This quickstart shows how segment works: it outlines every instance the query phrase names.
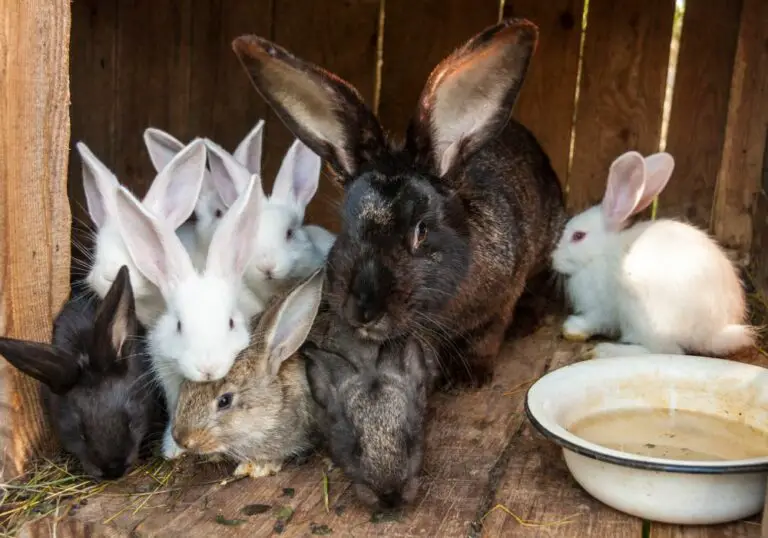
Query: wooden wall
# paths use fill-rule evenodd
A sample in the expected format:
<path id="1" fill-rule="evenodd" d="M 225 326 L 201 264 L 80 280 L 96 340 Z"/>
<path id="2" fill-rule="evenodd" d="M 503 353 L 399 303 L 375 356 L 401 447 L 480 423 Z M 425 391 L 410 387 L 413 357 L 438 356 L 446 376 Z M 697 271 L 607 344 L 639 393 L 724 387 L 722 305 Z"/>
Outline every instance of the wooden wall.
<path id="1" fill-rule="evenodd" d="M 0 0 L 0 56 L 3 62 L 0 77 L 0 181 L 0 335 L 42 341 L 50 340 L 51 320 L 67 297 L 69 290 L 70 239 L 70 213 L 66 195 L 66 166 L 69 141 L 69 82 L 68 47 L 70 27 L 69 0 Z M 0 480 L 16 476 L 29 456 L 51 445 L 52 439 L 46 427 L 38 396 L 38 385 L 0 359 Z"/>
<path id="2" fill-rule="evenodd" d="M 233 37 L 247 32 L 267 36 L 299 55 L 332 70 L 358 87 L 391 133 L 401 136 L 429 70 L 443 57 L 470 36 L 503 17 L 528 17 L 540 27 L 540 43 L 514 114 L 540 138 L 568 192 L 569 208 L 576 212 L 600 200 L 610 161 L 628 148 L 650 153 L 659 150 L 676 0 L 588 0 L 585 13 L 585 0 L 426 0 L 417 3 L 402 0 L 181 0 L 167 5 L 148 0 L 80 0 L 72 4 L 72 141 L 83 140 L 140 195 L 154 176 L 140 136 L 148 125 L 164 128 L 184 141 L 198 135 L 211 137 L 231 150 L 260 117 L 266 119 L 264 180 L 269 185 L 292 138 L 249 85 L 229 46 Z M 676 175 L 658 202 L 660 215 L 683 218 L 713 231 L 725 245 L 741 254 L 749 252 L 753 234 L 751 221 L 759 173 L 751 166 L 766 135 L 761 134 L 762 115 L 749 113 L 755 105 L 737 103 L 755 99 L 750 80 L 767 69 L 765 62 L 738 69 L 748 51 L 751 27 L 766 27 L 749 0 L 687 0 L 666 145 L 677 161 Z M 308 220 L 336 230 L 339 190 L 326 178 L 308 212 Z M 84 209 L 79 157 L 72 155 L 69 189 L 76 226 L 89 222 Z M 732 143 L 747 136 L 742 142 L 750 145 L 749 157 Z"/>

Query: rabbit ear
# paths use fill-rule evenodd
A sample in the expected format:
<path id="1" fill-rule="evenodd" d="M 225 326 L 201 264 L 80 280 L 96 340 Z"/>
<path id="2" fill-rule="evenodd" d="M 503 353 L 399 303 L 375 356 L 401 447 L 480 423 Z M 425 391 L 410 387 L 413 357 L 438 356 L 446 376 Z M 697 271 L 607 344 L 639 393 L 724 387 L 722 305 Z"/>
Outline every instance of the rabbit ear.
<path id="1" fill-rule="evenodd" d="M 157 173 L 161 172 L 184 147 L 184 144 L 171 135 L 159 129 L 150 127 L 145 130 L 143 138 L 152 163 Z"/>
<path id="2" fill-rule="evenodd" d="M 0 338 L 0 354 L 14 367 L 48 386 L 53 393 L 61 395 L 69 391 L 77 382 L 80 375 L 81 369 L 77 359 L 74 355 L 48 344 L 7 338 Z"/>
<path id="3" fill-rule="evenodd" d="M 230 208 L 250 183 L 252 174 L 246 166 L 213 141 L 206 139 L 205 144 L 208 151 L 212 182 L 215 190 L 226 207 Z"/>
<path id="4" fill-rule="evenodd" d="M 670 154 L 663 152 L 645 157 L 645 163 L 646 173 L 644 187 L 641 197 L 633 213 L 637 213 L 648 207 L 659 194 L 663 191 L 673 172 L 674 168 L 674 159 Z"/>
<path id="5" fill-rule="evenodd" d="M 189 256 L 168 222 L 157 218 L 152 214 L 125 188 L 121 187 L 117 191 L 116 201 L 118 228 L 132 261 L 143 275 L 160 289 L 165 297 L 177 282 L 195 273 L 195 271 Z"/>
<path id="6" fill-rule="evenodd" d="M 266 350 L 268 358 L 269 371 L 272 376 L 277 374 L 283 362 L 294 354 L 307 338 L 318 311 L 321 300 L 324 276 L 324 269 L 319 269 L 299 285 L 278 305 L 264 314 L 260 322 L 259 333 L 265 334 Z"/>
<path id="7" fill-rule="evenodd" d="M 137 333 L 138 323 L 136 317 L 134 299 L 127 266 L 123 265 L 118 272 L 115 279 L 97 311 L 94 324 L 94 332 L 93 353 L 89 356 L 90 364 L 94 369 L 101 371 L 107 371 L 117 359 L 121 358 L 123 345 L 127 339 L 132 337 Z"/>
<path id="8" fill-rule="evenodd" d="M 317 191 L 322 162 L 319 156 L 306 146 L 300 139 L 296 139 L 287 152 L 283 160 L 274 184 L 271 197 L 288 204 L 296 206 L 304 210 Z"/>
<path id="9" fill-rule="evenodd" d="M 223 217 L 212 238 L 206 262 L 206 273 L 211 273 L 233 281 L 239 281 L 243 274 L 254 252 L 255 243 L 254 239 L 257 235 L 263 200 L 263 195 L 260 176 L 254 174 L 243 191 Z"/>
<path id="10" fill-rule="evenodd" d="M 241 164 L 244 165 L 251 174 L 261 174 L 261 162 L 263 139 L 264 120 L 260 120 L 256 125 L 240 143 L 233 154 L 234 158 Z"/>
<path id="11" fill-rule="evenodd" d="M 340 176 L 343 184 L 355 175 L 363 164 L 376 160 L 386 154 L 387 147 L 381 126 L 356 89 L 341 79 L 314 65 L 300 59 L 268 40 L 252 35 L 245 35 L 234 40 L 232 46 L 256 89 L 290 130 L 324 160 L 328 162 Z"/>
<path id="12" fill-rule="evenodd" d="M 422 92 L 414 119 L 408 133 L 408 143 L 415 153 L 440 176 L 444 176 L 460 161 L 495 137 L 508 123 L 538 38 L 538 28 L 525 19 L 510 19 L 490 28 L 475 36 L 439 64 L 432 72 Z"/>
<path id="13" fill-rule="evenodd" d="M 119 186 L 119 182 L 115 176 L 91 151 L 84 143 L 79 142 L 75 145 L 82 159 L 83 184 L 89 215 L 98 229 L 104 224 L 108 215 L 112 213 L 115 191 Z"/>
<path id="14" fill-rule="evenodd" d="M 645 162 L 641 154 L 635 151 L 629 151 L 618 157 L 611 165 L 605 193 L 602 203 L 602 210 L 606 225 L 611 230 L 619 230 L 622 225 L 635 211 L 643 194 L 646 171 Z"/>
<path id="15" fill-rule="evenodd" d="M 196 139 L 178 153 L 167 166 L 162 169 L 150 187 L 143 200 L 144 206 L 159 217 L 167 221 L 174 230 L 183 224 L 189 217 L 197 204 L 206 170 L 206 151 L 204 142 L 200 139 Z"/>

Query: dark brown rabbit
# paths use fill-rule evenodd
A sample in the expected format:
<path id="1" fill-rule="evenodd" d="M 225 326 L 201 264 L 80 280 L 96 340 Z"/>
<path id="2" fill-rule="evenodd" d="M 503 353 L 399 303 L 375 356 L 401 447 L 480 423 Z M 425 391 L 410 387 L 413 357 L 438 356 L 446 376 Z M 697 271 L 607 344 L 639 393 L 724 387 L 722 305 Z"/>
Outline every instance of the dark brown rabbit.
<path id="1" fill-rule="evenodd" d="M 295 135 L 332 166 L 345 190 L 342 229 L 328 259 L 328 296 L 331 308 L 362 337 L 379 342 L 410 333 L 440 350 L 440 359 L 459 358 L 465 367 L 453 372 L 468 381 L 486 381 L 490 359 L 497 355 L 517 300 L 530 276 L 545 266 L 565 221 L 562 191 L 546 154 L 527 129 L 510 117 L 537 40 L 538 28 L 527 20 L 511 18 L 476 35 L 437 66 L 428 79 L 402 145 L 388 141 L 379 122 L 351 85 L 318 67 L 296 57 L 271 42 L 255 36 L 241 36 L 232 45 L 258 91 Z"/>

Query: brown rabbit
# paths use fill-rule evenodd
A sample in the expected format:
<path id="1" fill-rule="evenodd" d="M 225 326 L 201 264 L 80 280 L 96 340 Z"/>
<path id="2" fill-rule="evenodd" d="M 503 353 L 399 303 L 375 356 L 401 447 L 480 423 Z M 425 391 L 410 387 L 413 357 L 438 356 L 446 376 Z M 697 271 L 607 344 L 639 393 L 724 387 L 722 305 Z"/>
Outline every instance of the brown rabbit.
<path id="1" fill-rule="evenodd" d="M 380 342 L 409 334 L 439 350 L 440 360 L 457 359 L 465 366 L 454 372 L 469 381 L 487 381 L 491 359 L 497 355 L 516 303 L 529 277 L 545 267 L 566 219 L 562 191 L 550 161 L 532 134 L 510 116 L 537 40 L 538 28 L 527 20 L 511 18 L 476 35 L 437 66 L 428 79 L 402 145 L 387 141 L 383 128 L 352 85 L 314 65 L 299 59 L 270 41 L 254 36 L 241 36 L 232 45 L 258 91 L 292 132 L 332 166 L 345 190 L 342 214 L 342 229 L 328 257 L 328 297 L 331 309 L 361 337 Z"/>
<path id="2" fill-rule="evenodd" d="M 227 455 L 239 463 L 234 475 L 264 476 L 279 471 L 286 459 L 303 454 L 312 447 L 313 419 L 313 405 L 306 377 L 305 363 L 296 352 L 308 335 L 320 304 L 324 274 L 320 269 L 282 298 L 274 299 L 259 319 L 250 345 L 238 357 L 227 375 L 222 380 L 205 383 L 184 380 L 174 418 L 173 437 L 180 446 L 198 455 Z"/>

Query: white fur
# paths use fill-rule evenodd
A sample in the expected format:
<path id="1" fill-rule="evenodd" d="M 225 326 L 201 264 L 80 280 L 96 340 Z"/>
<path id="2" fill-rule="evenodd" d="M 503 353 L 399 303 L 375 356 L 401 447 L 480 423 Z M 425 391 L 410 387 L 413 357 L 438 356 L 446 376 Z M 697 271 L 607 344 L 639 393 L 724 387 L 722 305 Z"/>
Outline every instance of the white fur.
<path id="1" fill-rule="evenodd" d="M 567 336 L 585 339 L 593 335 L 617 337 L 626 345 L 600 344 L 594 349 L 597 356 L 623 356 L 645 352 L 680 354 L 687 351 L 718 356 L 726 355 L 753 344 L 753 329 L 745 324 L 746 310 L 744 291 L 736 271 L 720 247 L 704 232 L 690 225 L 667 219 L 639 223 L 625 229 L 627 218 L 647 207 L 665 186 L 673 170 L 674 162 L 669 154 L 657 154 L 644 158 L 634 151 L 618 158 L 612 165 L 605 196 L 600 206 L 593 207 L 569 220 L 553 256 L 553 269 L 567 277 L 567 293 L 576 313 L 565 321 L 564 331 Z M 576 231 L 586 234 L 580 241 L 573 241 Z"/>
<path id="2" fill-rule="evenodd" d="M 115 194 L 120 185 L 116 177 L 104 164 L 100 162 L 84 143 L 80 142 L 76 146 L 83 162 L 83 181 L 89 214 L 97 229 L 93 257 L 93 263 L 85 282 L 101 298 L 105 297 L 121 266 L 127 265 L 136 302 L 136 313 L 140 322 L 148 327 L 164 309 L 164 302 L 158 288 L 138 271 L 128 252 L 116 222 Z M 172 228 L 178 228 L 188 217 L 199 194 L 205 163 L 206 150 L 201 140 L 195 140 L 180 152 L 159 172 L 142 203 L 152 214 L 167 221 Z"/>
<path id="3" fill-rule="evenodd" d="M 230 180 L 229 175 L 222 173 L 220 168 L 212 167 L 211 171 L 206 170 L 201 192 L 194 211 L 197 222 L 187 222 L 178 229 L 177 233 L 197 269 L 204 269 L 208 249 L 214 233 L 225 213 L 244 186 L 220 186 Z M 156 170 L 162 170 L 167 164 L 182 148 L 183 144 L 171 135 L 157 128 L 147 128 L 144 134 L 144 140 L 152 162 Z M 260 174 L 264 121 L 260 119 L 253 129 L 244 137 L 235 150 L 234 158 L 252 174 Z M 218 191 L 223 190 L 233 195 L 224 201 Z"/>
<path id="4" fill-rule="evenodd" d="M 249 344 L 251 319 L 263 310 L 264 305 L 250 294 L 242 283 L 242 276 L 253 252 L 251 237 L 258 232 L 262 197 L 259 176 L 253 175 L 247 187 L 222 219 L 211 241 L 204 271 L 199 273 L 194 267 L 180 240 L 164 222 L 157 219 L 144 209 L 126 189 L 121 188 L 116 196 L 117 220 L 132 259 L 142 274 L 159 288 L 165 301 L 166 308 L 149 331 L 147 337 L 155 370 L 166 394 L 169 412 L 173 415 L 179 394 L 180 384 L 184 378 L 197 382 L 223 379 L 238 355 Z M 164 438 L 163 455 L 173 457 L 181 453 L 168 430 Z"/>
<path id="5" fill-rule="evenodd" d="M 275 181 L 271 195 L 264 204 L 258 234 L 254 236 L 254 255 L 246 271 L 245 280 L 249 288 L 263 301 L 268 301 L 276 292 L 281 282 L 287 279 L 305 279 L 324 264 L 329 250 L 335 240 L 335 235 L 318 226 L 304 226 L 303 221 L 306 207 L 316 192 L 322 163 L 320 158 L 297 139 L 286 153 Z M 216 162 L 231 175 L 229 185 L 242 185 L 249 171 L 218 145 L 207 140 L 211 163 Z"/>

